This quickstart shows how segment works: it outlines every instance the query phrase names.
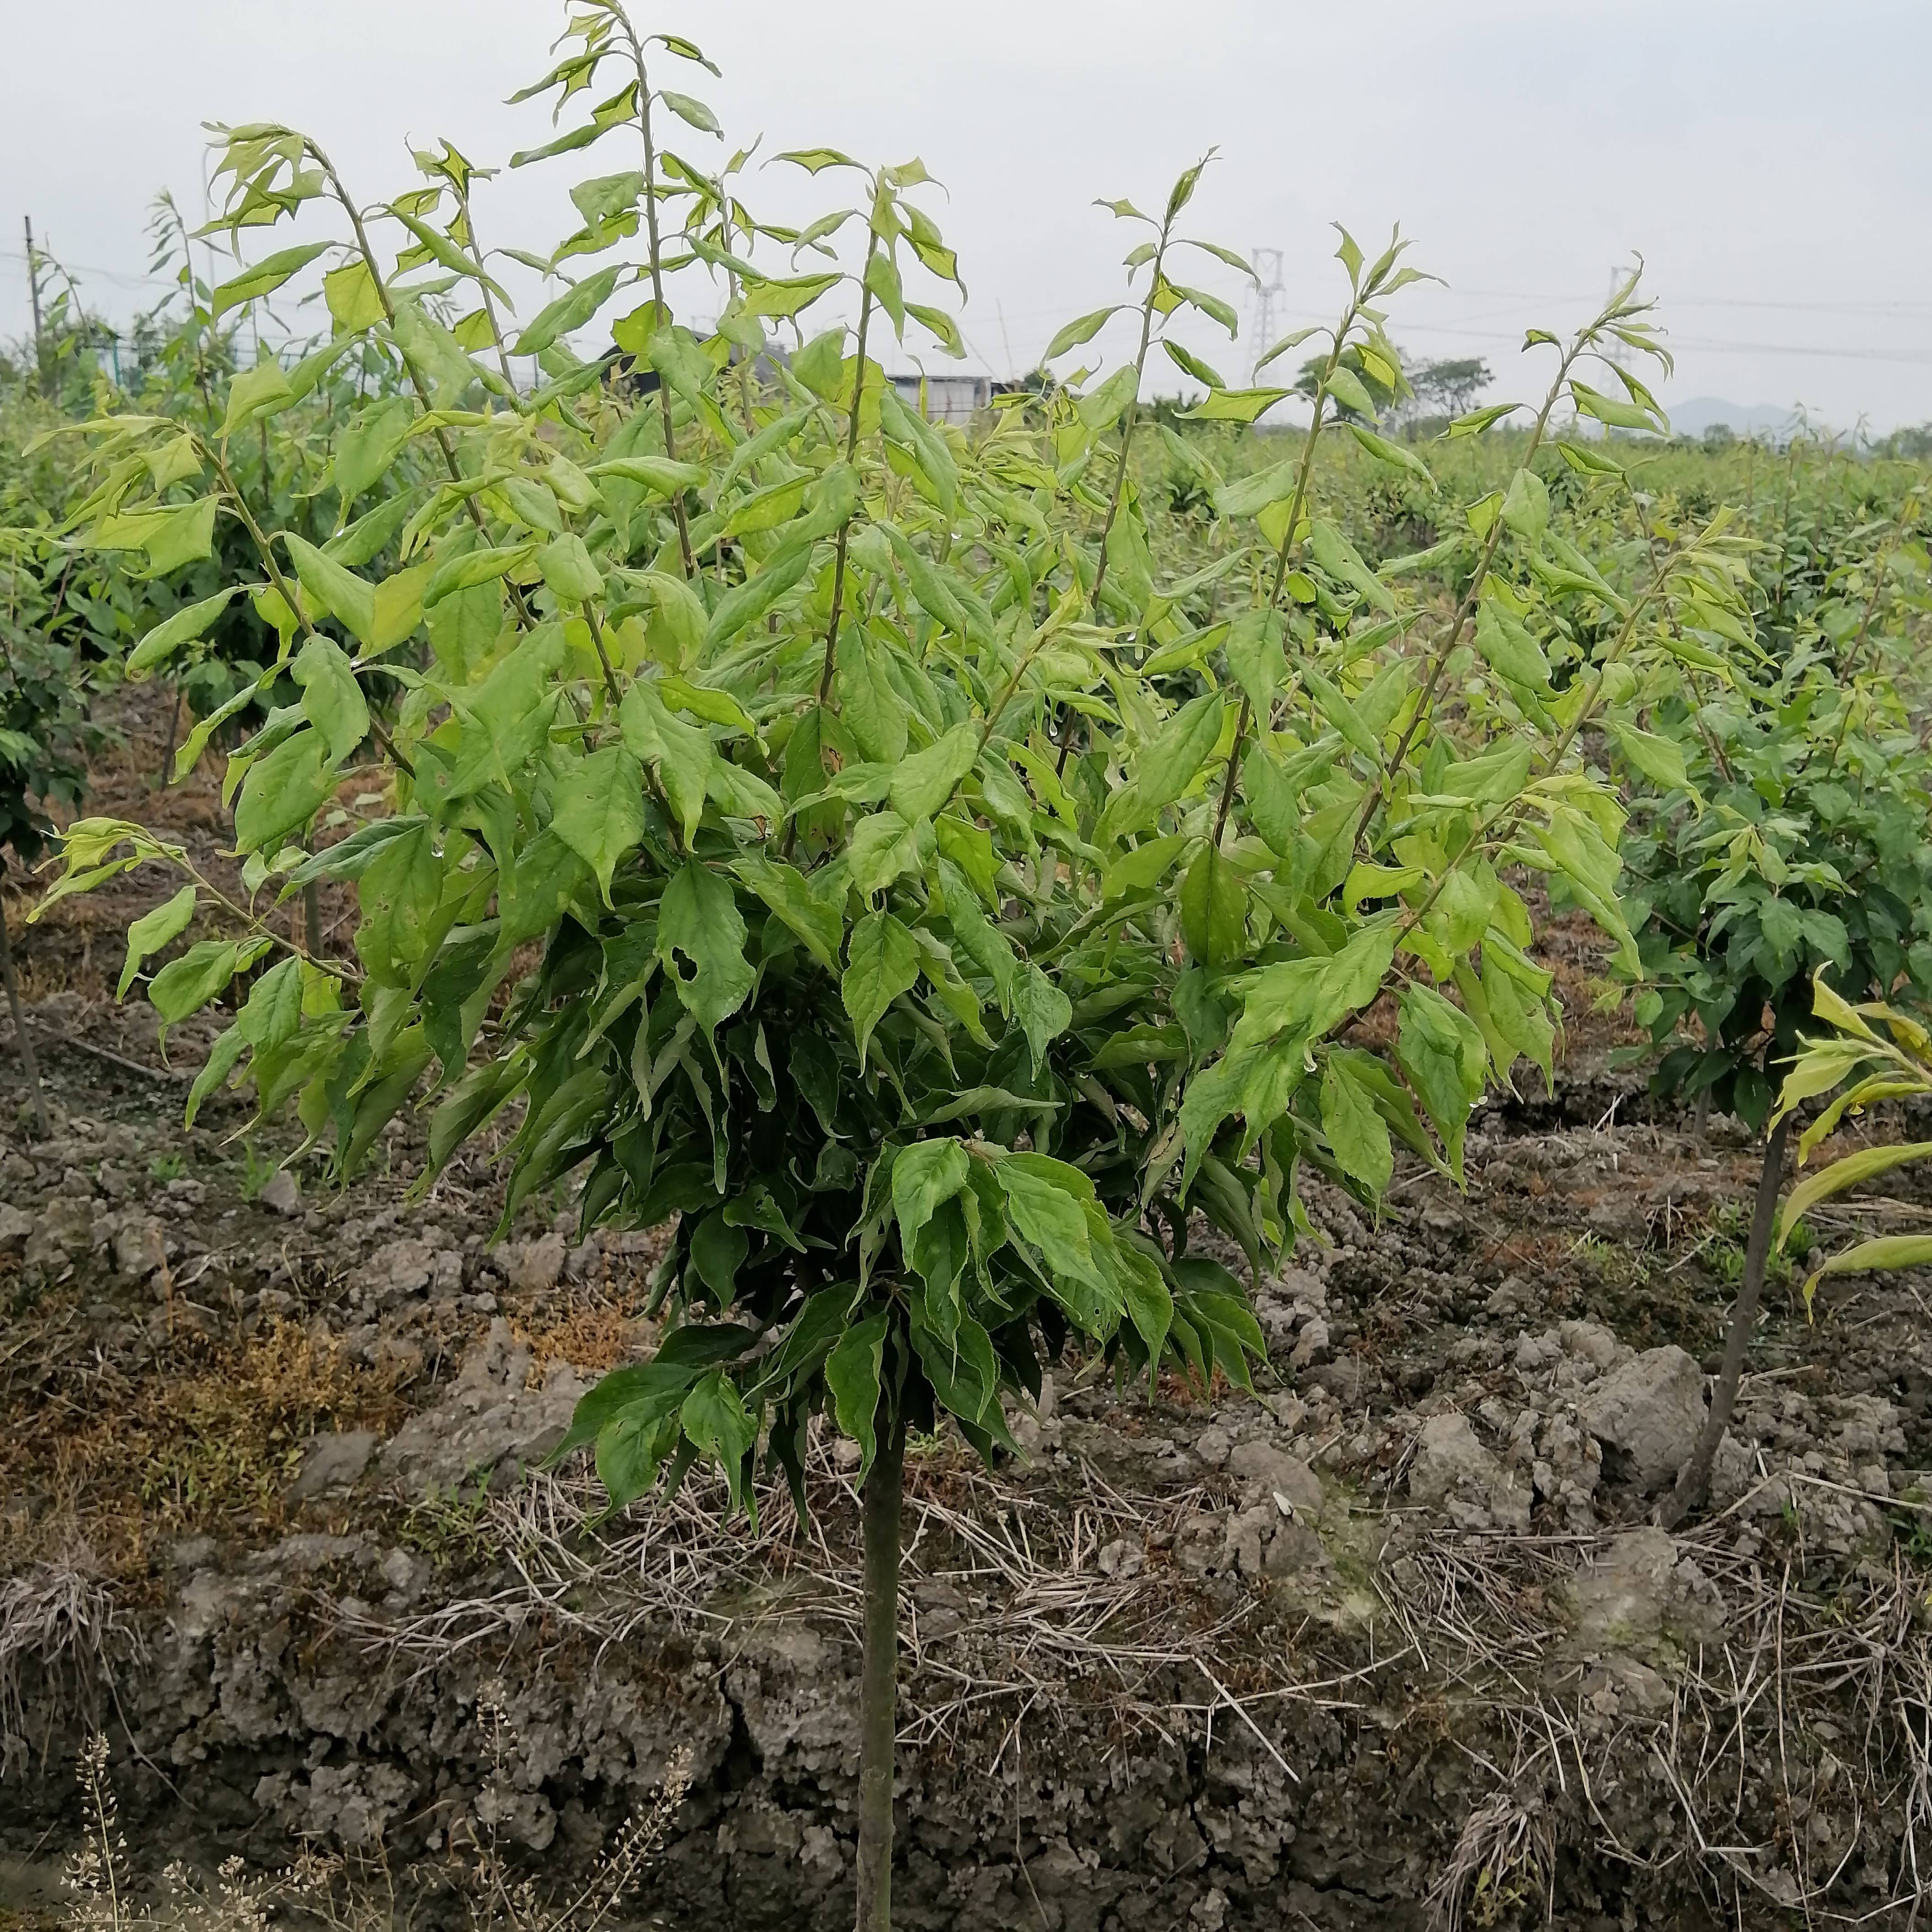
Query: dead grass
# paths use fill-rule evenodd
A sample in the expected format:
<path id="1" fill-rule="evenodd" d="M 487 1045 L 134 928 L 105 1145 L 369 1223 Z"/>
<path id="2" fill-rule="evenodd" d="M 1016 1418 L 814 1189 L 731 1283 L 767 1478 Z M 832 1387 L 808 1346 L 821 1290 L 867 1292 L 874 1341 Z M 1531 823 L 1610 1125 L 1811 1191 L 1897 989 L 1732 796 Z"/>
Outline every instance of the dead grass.
<path id="1" fill-rule="evenodd" d="M 531 1378 L 540 1382 L 543 1371 L 553 1362 L 562 1360 L 584 1373 L 602 1372 L 647 1354 L 653 1326 L 632 1316 L 616 1303 L 602 1300 L 587 1306 L 570 1305 L 558 1310 L 546 1310 L 540 1318 L 512 1316 L 510 1324 L 514 1336 L 532 1351 Z"/>
<path id="2" fill-rule="evenodd" d="M 286 1492 L 307 1438 L 322 1428 L 394 1430 L 409 1408 L 392 1372 L 355 1364 L 334 1338 L 316 1336 L 292 1322 L 278 1322 L 247 1337 L 213 1340 L 182 1336 L 165 1352 L 158 1373 L 130 1376 L 104 1366 L 59 1376 L 44 1400 L 42 1426 L 0 1442 L 0 1492 L 42 1497 L 32 1528 L 16 1527 L 14 1540 L 40 1546 L 80 1537 L 96 1550 L 110 1573 L 125 1576 L 142 1571 L 156 1542 L 194 1533 L 274 1534 L 289 1518 Z M 7 1553 L 17 1560 L 41 1552 L 16 1546 Z"/>

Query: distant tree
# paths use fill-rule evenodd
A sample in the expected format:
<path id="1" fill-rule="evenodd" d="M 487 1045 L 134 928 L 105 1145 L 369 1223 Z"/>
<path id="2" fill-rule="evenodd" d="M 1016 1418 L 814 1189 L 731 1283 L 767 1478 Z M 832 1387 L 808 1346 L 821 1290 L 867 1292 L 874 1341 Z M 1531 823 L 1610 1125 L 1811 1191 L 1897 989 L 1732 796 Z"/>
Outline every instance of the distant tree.
<path id="1" fill-rule="evenodd" d="M 1901 428 L 1875 446 L 1875 453 L 1882 456 L 1918 461 L 1932 456 L 1932 422 L 1913 427 Z"/>
<path id="2" fill-rule="evenodd" d="M 1439 416 L 1453 418 L 1468 412 L 1482 391 L 1493 380 L 1492 373 L 1484 358 L 1475 358 L 1433 360 L 1410 366 L 1406 371 L 1414 398 L 1406 414 L 1417 419 Z"/>
<path id="3" fill-rule="evenodd" d="M 1717 422 L 1708 425 L 1702 434 L 1702 446 L 1711 453 L 1719 453 L 1734 446 L 1737 440 L 1736 433 L 1727 423 Z"/>
<path id="4" fill-rule="evenodd" d="M 1379 356 L 1366 356 L 1352 345 L 1342 352 L 1340 365 L 1353 376 L 1373 406 L 1374 418 L 1380 420 L 1406 400 L 1409 390 L 1406 374 L 1400 367 L 1391 370 Z M 1330 368 L 1328 356 L 1312 358 L 1299 369 L 1294 386 L 1298 394 L 1312 398 Z M 1327 406 L 1329 415 L 1342 421 L 1367 423 L 1370 416 L 1334 392 L 1331 386 Z"/>
<path id="5" fill-rule="evenodd" d="M 1412 431 L 1424 423 L 1451 418 L 1467 412 L 1481 391 L 1492 380 L 1492 373 L 1484 358 L 1451 358 L 1412 362 L 1402 356 L 1399 387 L 1378 379 L 1377 370 L 1345 356 L 1344 364 L 1352 368 L 1374 404 L 1378 418 Z M 1326 364 L 1325 358 L 1316 358 L 1303 364 L 1294 385 L 1299 394 L 1310 395 Z M 1330 404 L 1344 420 L 1363 420 L 1360 414 L 1336 398 Z"/>

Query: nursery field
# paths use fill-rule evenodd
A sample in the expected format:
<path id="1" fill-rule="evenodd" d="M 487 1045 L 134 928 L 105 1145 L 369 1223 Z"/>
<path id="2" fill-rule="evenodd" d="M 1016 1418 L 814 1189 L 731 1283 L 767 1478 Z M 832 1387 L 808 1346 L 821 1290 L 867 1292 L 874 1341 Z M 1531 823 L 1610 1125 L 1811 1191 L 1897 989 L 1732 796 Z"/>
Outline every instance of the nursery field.
<path id="1" fill-rule="evenodd" d="M 1239 388 L 1167 330 L 1238 316 L 1190 276 L 1242 263 L 1189 226 L 1200 169 L 1118 204 L 1135 361 L 1082 368 L 1113 310 L 1079 318 L 969 426 L 935 421 L 890 377 L 957 348 L 962 283 L 923 166 L 797 152 L 826 212 L 798 229 L 758 218 L 758 177 L 718 142 L 700 50 L 597 3 L 572 20 L 522 166 L 575 170 L 578 228 L 552 244 L 490 234 L 489 170 L 441 143 L 402 184 L 344 182 L 317 136 L 267 124 L 218 130 L 220 281 L 166 203 L 156 232 L 180 282 L 113 382 L 65 308 L 0 390 L 0 1916 L 25 1926 L 354 1925 L 1156 1928 L 1910 1925 L 1932 1898 L 1932 764 L 1924 466 L 1821 442 L 1686 444 L 1658 404 L 1668 322 L 1633 280 L 1590 316 L 1526 318 L 1525 353 L 1456 416 L 1424 419 L 1397 342 L 1411 254 L 1339 238 L 1333 328 L 1288 338 Z M 300 352 L 256 358 L 258 308 L 312 284 L 328 322 Z"/>

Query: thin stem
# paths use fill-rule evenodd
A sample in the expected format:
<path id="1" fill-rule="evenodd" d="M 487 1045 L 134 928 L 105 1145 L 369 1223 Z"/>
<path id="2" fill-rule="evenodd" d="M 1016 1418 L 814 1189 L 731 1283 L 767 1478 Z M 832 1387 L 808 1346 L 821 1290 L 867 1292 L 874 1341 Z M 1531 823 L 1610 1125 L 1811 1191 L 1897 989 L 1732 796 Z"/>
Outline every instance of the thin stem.
<path id="1" fill-rule="evenodd" d="M 246 527 L 272 584 L 308 638 L 320 637 L 304 612 L 297 590 L 290 584 L 274 558 L 271 540 L 255 518 L 226 464 L 225 456 L 216 446 L 203 441 L 202 446 L 205 457 L 214 466 L 232 509 Z M 370 731 L 391 761 L 413 780 L 414 766 L 397 748 L 387 732 L 371 713 Z"/>
<path id="2" fill-rule="evenodd" d="M 836 668 L 836 654 L 841 620 L 848 541 L 853 517 L 848 516 L 839 529 L 835 551 L 833 581 L 825 652 L 818 696 L 821 710 L 830 696 Z M 855 462 L 866 368 L 866 352 L 870 316 L 873 304 L 871 289 L 866 285 L 862 289 L 856 344 L 854 387 L 844 458 L 848 465 Z M 868 268 L 877 242 L 867 255 Z"/>
<path id="3" fill-rule="evenodd" d="M 1708 1490 L 1716 1451 L 1733 1414 L 1745 1357 L 1762 1294 L 1778 1199 L 1782 1185 L 1784 1148 L 1792 1115 L 1780 1114 L 1768 1135 L 1745 1251 L 1742 1280 L 1726 1336 L 1724 1352 L 1707 1417 L 1694 1452 L 1657 1514 L 1661 1527 L 1672 1528 L 1702 1502 Z"/>
<path id="4" fill-rule="evenodd" d="M 1450 628 L 1436 653 L 1416 706 L 1385 770 L 1371 788 L 1357 827 L 1354 845 L 1358 856 L 1376 811 L 1385 798 L 1388 774 L 1400 770 L 1454 654 L 1473 615 L 1499 544 L 1504 526 L 1498 506 L 1470 584 L 1458 606 Z M 1574 365 L 1603 322 L 1604 317 L 1580 333 L 1564 352 L 1556 375 L 1533 426 L 1528 444 L 1516 468 L 1526 470 L 1540 449 L 1550 419 Z"/>
<path id="5" fill-rule="evenodd" d="M 387 284 L 382 275 L 360 214 L 327 154 L 312 140 L 307 140 L 308 148 L 326 174 L 338 200 L 350 219 L 358 247 L 394 336 L 396 310 Z M 407 376 L 425 412 L 434 412 L 434 397 L 426 380 L 399 340 L 394 344 Z M 464 479 L 447 426 L 438 423 L 433 431 L 452 481 L 460 484 Z M 506 580 L 506 587 L 520 624 L 528 628 L 532 616 L 519 587 Z M 488 537 L 486 521 L 473 494 L 464 495 L 464 509 L 479 534 Z"/>
<path id="6" fill-rule="evenodd" d="M 1651 602 L 1661 594 L 1668 578 L 1668 562 L 1660 560 L 1654 565 L 1657 575 L 1633 604 L 1616 641 L 1595 668 L 1591 687 L 1578 707 L 1576 715 L 1544 758 L 1534 777 L 1539 781 L 1552 776 L 1594 713 L 1608 668 L 1619 661 L 1634 639 L 1637 622 Z M 1495 826 L 1521 810 L 1522 801 L 1520 796 L 1496 805 L 1485 818 L 1473 836 L 1443 870 L 1421 905 L 1409 913 L 1396 930 L 1397 943 L 1424 919 L 1465 859 L 1484 849 Z"/>
<path id="7" fill-rule="evenodd" d="M 1852 678 L 1864 649 L 1885 582 L 1885 575 L 1893 551 L 1903 538 L 1902 518 L 1894 524 L 1892 541 L 1880 553 L 1874 566 L 1874 582 L 1862 613 L 1859 627 L 1839 676 L 1848 681 Z M 1853 691 L 1847 690 L 1824 776 L 1828 780 L 1833 772 L 1849 730 Z M 1798 775 L 1802 775 L 1815 754 L 1815 745 L 1799 766 Z"/>
<path id="8" fill-rule="evenodd" d="M 590 632 L 600 664 L 609 701 L 614 707 L 620 702 L 620 695 L 614 671 L 608 652 L 603 631 L 593 602 L 586 598 L 580 606 Z"/>
<path id="9" fill-rule="evenodd" d="M 1310 430 L 1298 470 L 1286 528 L 1277 550 L 1274 573 L 1264 614 L 1270 616 L 1278 608 L 1292 554 L 1295 549 L 1328 396 L 1328 388 L 1360 307 L 1360 297 L 1353 299 L 1334 335 L 1331 351 L 1315 392 Z M 1217 853 L 1231 808 L 1243 745 L 1252 712 L 1251 701 L 1244 690 L 1215 824 L 1212 848 Z"/>
<path id="10" fill-rule="evenodd" d="M 839 526 L 836 543 L 832 588 L 824 658 L 815 704 L 821 716 L 828 703 L 835 675 L 838 639 L 842 617 L 849 534 L 856 511 Z M 866 345 L 874 297 L 862 278 L 862 298 L 857 334 L 854 392 L 846 439 L 844 460 L 849 465 L 855 462 L 866 364 Z M 796 844 L 798 820 L 794 816 L 788 824 L 780 856 L 789 860 Z M 867 266 L 878 244 L 875 236 L 868 238 Z M 821 738 L 820 757 L 823 764 L 824 748 Z"/>
<path id="11" fill-rule="evenodd" d="M 1122 502 L 1132 439 L 1137 424 L 1139 391 L 1151 342 L 1156 302 L 1162 286 L 1165 254 L 1169 243 L 1174 215 L 1171 212 L 1162 223 L 1160 241 L 1152 261 L 1148 292 L 1141 306 L 1142 329 L 1133 365 L 1136 374 L 1135 388 L 1123 417 L 1119 448 L 1108 505 L 1100 532 L 1094 580 L 1087 601 L 1090 611 L 1097 617 L 1108 568 L 1108 541 Z M 1056 763 L 1056 775 L 1063 777 L 1072 745 L 1077 713 L 1070 707 L 1063 722 Z"/>
<path id="12" fill-rule="evenodd" d="M 1142 305 L 1142 331 L 1134 364 L 1136 377 L 1135 392 L 1126 406 L 1108 507 L 1101 529 L 1094 582 L 1088 598 L 1089 609 L 1097 615 L 1108 566 L 1108 541 L 1122 501 L 1132 441 L 1137 423 L 1139 387 L 1150 344 L 1156 300 L 1162 285 L 1162 267 L 1172 225 L 1172 216 L 1162 224 L 1161 238 L 1153 260 L 1148 292 Z"/>
<path id="13" fill-rule="evenodd" d="M 482 308 L 488 322 L 501 374 L 514 393 L 515 385 L 486 274 L 478 276 L 478 286 Z M 460 218 L 469 248 L 480 270 L 485 266 L 484 251 L 477 237 L 471 201 L 466 186 L 456 190 Z"/>
<path id="14" fill-rule="evenodd" d="M 664 326 L 669 315 L 664 301 L 661 242 L 656 187 L 656 152 L 650 113 L 652 98 L 641 44 L 621 8 L 616 13 L 629 46 L 638 78 L 639 120 L 645 160 L 643 194 L 647 222 L 650 271 L 658 326 Z M 682 492 L 672 497 L 683 572 L 687 580 L 694 579 L 698 572 Z M 676 460 L 673 409 L 669 388 L 660 380 L 658 389 L 665 452 L 668 459 Z"/>
<path id="15" fill-rule="evenodd" d="M 889 1395 L 882 1395 L 877 1420 L 878 1449 L 862 1494 L 864 1578 L 864 1616 L 856 1932 L 890 1932 L 896 1708 L 897 1623 L 905 1427 Z"/>
<path id="16" fill-rule="evenodd" d="M 304 940 L 306 950 L 311 958 L 320 960 L 322 949 L 322 922 L 319 882 L 312 879 L 303 888 Z"/>
<path id="17" fill-rule="evenodd" d="M 51 1137 L 51 1124 L 36 1058 L 22 1009 L 3 903 L 0 904 L 0 972 L 9 1006 L 17 1050 L 32 1096 L 39 1137 L 44 1141 Z"/>

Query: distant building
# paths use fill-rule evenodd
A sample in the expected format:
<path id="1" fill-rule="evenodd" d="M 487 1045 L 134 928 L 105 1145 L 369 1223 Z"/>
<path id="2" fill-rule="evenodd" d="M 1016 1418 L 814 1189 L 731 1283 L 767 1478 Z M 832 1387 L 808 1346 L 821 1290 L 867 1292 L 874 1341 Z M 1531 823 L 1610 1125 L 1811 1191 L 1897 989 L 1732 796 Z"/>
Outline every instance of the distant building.
<path id="1" fill-rule="evenodd" d="M 913 374 L 892 375 L 890 379 L 902 400 L 910 406 L 919 407 L 924 390 L 924 414 L 931 420 L 964 426 L 968 425 L 976 415 L 989 406 L 994 386 L 988 376 L 947 374 L 934 376 Z"/>

